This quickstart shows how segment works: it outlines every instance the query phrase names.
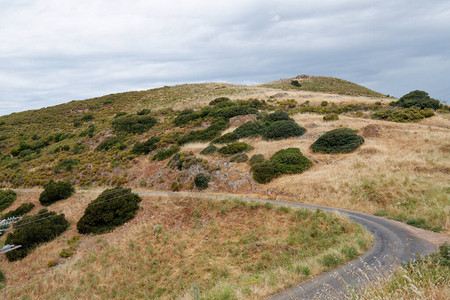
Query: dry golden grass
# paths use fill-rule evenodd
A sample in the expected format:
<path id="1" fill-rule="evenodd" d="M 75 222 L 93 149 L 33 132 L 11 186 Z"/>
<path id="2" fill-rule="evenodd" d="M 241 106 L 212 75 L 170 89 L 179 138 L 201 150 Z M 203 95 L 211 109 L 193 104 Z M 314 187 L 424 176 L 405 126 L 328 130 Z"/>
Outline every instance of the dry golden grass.
<path id="1" fill-rule="evenodd" d="M 248 204 L 238 200 L 215 201 L 181 197 L 177 198 L 166 198 L 145 196 L 136 218 L 112 232 L 98 236 L 93 235 L 83 236 L 76 252 L 70 259 L 58 258 L 59 251 L 67 247 L 66 241 L 76 234 L 75 223 L 81 216 L 87 204 L 98 195 L 100 191 L 81 191 L 71 198 L 57 202 L 49 209 L 64 213 L 71 224 L 69 230 L 55 240 L 39 247 L 23 260 L 9 264 L 2 256 L 1 268 L 5 273 L 8 285 L 2 292 L 9 298 L 56 299 L 85 299 L 100 298 L 110 299 L 182 298 L 189 299 L 193 297 L 192 289 L 197 282 L 202 296 L 211 299 L 221 299 L 225 296 L 253 299 L 258 299 L 299 282 L 307 278 L 302 268 L 308 267 L 312 276 L 327 270 L 320 260 L 325 254 L 333 253 L 344 261 L 350 259 L 340 252 L 343 247 L 354 247 L 359 254 L 371 244 L 371 236 L 359 226 L 342 217 L 320 213 L 279 209 L 254 203 Z M 37 204 L 38 193 L 20 193 L 16 204 L 31 201 Z M 47 265 L 50 260 L 57 260 L 59 264 L 51 269 Z M 346 232 L 340 230 L 342 225 Z"/>

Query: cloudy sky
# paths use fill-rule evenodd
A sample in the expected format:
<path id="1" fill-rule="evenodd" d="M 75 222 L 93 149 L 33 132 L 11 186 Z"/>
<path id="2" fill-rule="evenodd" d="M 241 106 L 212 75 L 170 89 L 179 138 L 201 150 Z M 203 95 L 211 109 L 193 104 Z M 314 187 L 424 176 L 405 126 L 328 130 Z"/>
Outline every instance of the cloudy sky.
<path id="1" fill-rule="evenodd" d="M 414 89 L 426 90 L 434 98 L 450 102 L 450 0 L 270 0 L 184 0 L 76 0 L 0 0 L 0 115 L 123 91 L 139 90 L 184 83 L 219 81 L 240 84 L 262 83 L 303 74 L 331 76 L 349 80 L 386 94 L 400 96 Z"/>

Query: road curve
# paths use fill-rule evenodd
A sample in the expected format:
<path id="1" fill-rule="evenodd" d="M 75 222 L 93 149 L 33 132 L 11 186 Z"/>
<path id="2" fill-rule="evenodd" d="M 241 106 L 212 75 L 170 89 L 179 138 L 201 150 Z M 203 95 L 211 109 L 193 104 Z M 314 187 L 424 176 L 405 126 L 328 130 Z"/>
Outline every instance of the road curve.
<path id="1" fill-rule="evenodd" d="M 337 212 L 362 225 L 372 233 L 374 240 L 372 247 L 359 258 L 329 272 L 315 277 L 307 281 L 267 298 L 271 300 L 286 299 L 344 299 L 353 290 L 357 290 L 364 287 L 393 269 L 394 265 L 414 259 L 416 254 L 426 255 L 437 251 L 436 246 L 409 229 L 407 225 L 379 217 L 355 211 L 307 204 L 243 197 L 235 195 L 218 195 L 198 193 L 133 190 L 136 194 L 159 196 L 188 196 L 193 197 L 222 199 L 235 197 L 248 201 L 257 201 L 299 208 L 319 209 L 329 212 Z M 36 192 L 36 190 L 17 189 L 16 192 Z"/>
<path id="2" fill-rule="evenodd" d="M 405 226 L 401 225 L 394 221 L 359 212 L 342 209 L 306 204 L 279 201 L 254 198 L 196 193 L 149 191 L 133 191 L 139 194 L 162 196 L 188 196 L 223 199 L 232 197 L 236 197 L 248 201 L 257 201 L 300 208 L 319 209 L 329 212 L 337 212 L 362 225 L 372 233 L 374 237 L 372 248 L 358 259 L 350 262 L 336 269 L 269 297 L 270 300 L 287 299 L 343 299 L 353 290 L 358 290 L 393 269 L 394 265 L 414 259 L 415 254 L 427 255 L 436 251 L 436 247 L 425 239 L 415 234 Z"/>

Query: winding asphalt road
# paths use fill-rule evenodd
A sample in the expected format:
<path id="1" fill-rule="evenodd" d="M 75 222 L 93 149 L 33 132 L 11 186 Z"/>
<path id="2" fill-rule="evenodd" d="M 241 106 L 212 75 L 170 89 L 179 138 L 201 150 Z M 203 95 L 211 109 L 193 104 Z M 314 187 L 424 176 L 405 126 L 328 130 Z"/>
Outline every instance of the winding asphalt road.
<path id="1" fill-rule="evenodd" d="M 364 287 L 392 270 L 394 265 L 406 262 L 414 258 L 416 254 L 426 255 L 436 251 L 436 246 L 409 230 L 408 226 L 383 218 L 359 212 L 342 209 L 297 203 L 242 197 L 237 197 L 247 201 L 257 201 L 300 208 L 319 209 L 329 212 L 337 212 L 362 225 L 371 232 L 374 237 L 372 248 L 358 259 L 350 262 L 334 270 L 314 278 L 268 298 L 272 300 L 285 299 L 344 299 L 354 291 Z M 234 196 L 214 195 L 198 193 L 183 193 L 152 191 L 134 191 L 134 193 L 161 196 L 188 196 L 223 199 Z"/>
<path id="2" fill-rule="evenodd" d="M 265 202 L 297 208 L 319 209 L 329 212 L 337 212 L 362 225 L 372 233 L 374 240 L 372 247 L 361 257 L 327 273 L 315 277 L 301 284 L 269 297 L 270 300 L 287 299 L 344 299 L 353 292 L 364 287 L 393 270 L 393 267 L 397 264 L 406 262 L 414 258 L 416 254 L 426 255 L 437 251 L 436 246 L 417 234 L 406 225 L 383 218 L 358 212 L 342 209 L 306 204 L 235 196 L 231 195 L 217 195 L 198 193 L 170 192 L 160 191 L 140 191 L 136 190 L 132 192 L 144 195 L 163 196 L 185 196 L 222 199 L 236 197 L 248 201 L 254 201 Z M 34 190 L 16 190 L 20 192 L 31 192 Z"/>

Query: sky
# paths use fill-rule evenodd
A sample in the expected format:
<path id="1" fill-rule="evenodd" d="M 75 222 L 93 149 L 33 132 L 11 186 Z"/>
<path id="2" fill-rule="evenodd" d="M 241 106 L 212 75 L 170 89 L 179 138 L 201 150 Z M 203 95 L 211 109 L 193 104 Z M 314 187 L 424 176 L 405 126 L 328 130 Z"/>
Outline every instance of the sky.
<path id="1" fill-rule="evenodd" d="M 32 109 L 119 92 L 150 89 L 168 85 L 205 82 L 224 82 L 250 85 L 288 78 L 301 74 L 336 77 L 357 83 L 379 92 L 399 97 L 413 90 L 425 90 L 434 98 L 450 103 L 450 1 L 446 0 L 270 0 L 191 0 L 187 1 L 171 0 L 65 0 L 0 0 L 0 115 Z"/>

